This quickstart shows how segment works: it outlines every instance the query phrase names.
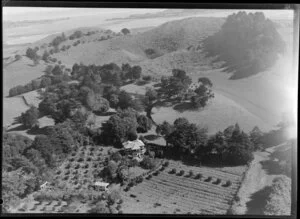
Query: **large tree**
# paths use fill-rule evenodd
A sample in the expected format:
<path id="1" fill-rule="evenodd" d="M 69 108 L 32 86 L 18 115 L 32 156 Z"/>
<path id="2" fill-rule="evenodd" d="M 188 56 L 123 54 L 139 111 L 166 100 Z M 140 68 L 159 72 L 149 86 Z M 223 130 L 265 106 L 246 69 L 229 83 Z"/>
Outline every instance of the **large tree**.
<path id="1" fill-rule="evenodd" d="M 39 116 L 39 112 L 37 108 L 33 106 L 31 106 L 26 112 L 21 114 L 20 118 L 20 122 L 27 128 L 32 128 L 38 126 L 39 124 L 38 120 Z"/>

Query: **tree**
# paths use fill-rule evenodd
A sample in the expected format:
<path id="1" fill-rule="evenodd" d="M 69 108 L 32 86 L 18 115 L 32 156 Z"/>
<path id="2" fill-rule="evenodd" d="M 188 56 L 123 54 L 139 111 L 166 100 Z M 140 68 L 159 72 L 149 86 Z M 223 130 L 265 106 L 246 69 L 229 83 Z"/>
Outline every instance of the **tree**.
<path id="1" fill-rule="evenodd" d="M 258 149 L 262 147 L 262 145 L 263 141 L 262 143 L 263 132 L 256 126 L 251 130 L 250 135 L 250 139 L 254 145 L 255 149 Z"/>
<path id="2" fill-rule="evenodd" d="M 152 121 L 147 117 L 145 115 L 141 115 L 137 117 L 137 122 L 138 124 L 137 131 L 140 132 L 144 133 L 151 129 L 152 125 Z"/>
<path id="3" fill-rule="evenodd" d="M 52 71 L 52 74 L 55 75 L 62 75 L 63 73 L 63 72 L 60 66 L 59 65 L 55 65 L 55 66 Z"/>
<path id="4" fill-rule="evenodd" d="M 31 48 L 27 48 L 26 52 L 26 56 L 31 59 L 34 60 L 36 60 L 38 56 L 36 52 L 37 51 Z"/>
<path id="5" fill-rule="evenodd" d="M 59 100 L 57 95 L 55 94 L 47 94 L 47 96 L 40 102 L 38 107 L 39 111 L 42 115 L 53 115 L 56 111 L 56 102 Z"/>
<path id="6" fill-rule="evenodd" d="M 109 102 L 99 94 L 96 94 L 92 91 L 90 91 L 87 96 L 86 103 L 87 107 L 93 111 L 99 112 L 104 113 L 102 112 L 107 112 L 109 108 Z"/>
<path id="7" fill-rule="evenodd" d="M 52 83 L 52 81 L 50 77 L 42 77 L 41 82 L 41 86 L 39 87 L 46 87 L 51 85 Z"/>
<path id="8" fill-rule="evenodd" d="M 38 135 L 32 144 L 32 148 L 38 151 L 43 159 L 44 159 L 46 164 L 49 166 L 53 167 L 54 158 L 55 148 L 56 145 L 52 145 L 51 140 L 48 136 L 44 135 Z M 29 152 L 26 153 L 32 153 L 33 151 Z M 35 155 L 37 155 L 36 153 Z"/>
<path id="9" fill-rule="evenodd" d="M 21 123 L 27 128 L 32 128 L 36 126 L 38 126 L 39 123 L 38 122 L 39 112 L 37 108 L 33 106 L 31 106 L 26 112 L 21 114 L 20 119 Z"/>
<path id="10" fill-rule="evenodd" d="M 35 79 L 31 81 L 32 85 L 32 89 L 35 90 L 40 88 L 41 86 L 41 80 L 37 79 Z"/>
<path id="11" fill-rule="evenodd" d="M 208 78 L 204 77 L 200 78 L 199 77 L 198 81 L 200 84 L 200 86 L 196 88 L 194 92 L 197 95 L 192 96 L 191 98 L 191 102 L 194 108 L 198 108 L 206 106 L 207 103 L 209 99 L 214 98 L 214 95 L 211 89 L 212 85 L 212 83 Z"/>
<path id="12" fill-rule="evenodd" d="M 151 113 L 152 115 L 152 110 L 157 103 L 158 101 L 158 94 L 156 90 L 152 88 L 148 88 L 147 86 L 145 96 L 143 100 L 143 102 L 145 109 L 147 117 L 155 124 L 152 118 Z"/>
<path id="13" fill-rule="evenodd" d="M 130 33 L 129 29 L 125 28 L 124 28 L 120 31 L 125 35 L 130 34 Z"/>
<path id="14" fill-rule="evenodd" d="M 47 75 L 51 75 L 53 70 L 53 66 L 51 65 L 47 65 L 44 71 Z"/>
<path id="15" fill-rule="evenodd" d="M 139 66 L 133 66 L 132 69 L 132 77 L 136 80 L 140 78 L 141 76 L 142 68 Z"/>
<path id="16" fill-rule="evenodd" d="M 133 99 L 130 94 L 123 90 L 122 90 L 119 95 L 119 96 L 118 100 L 119 98 L 118 107 L 120 107 L 121 109 L 125 109 L 131 107 L 133 100 Z"/>
<path id="17" fill-rule="evenodd" d="M 121 146 L 121 143 L 127 140 L 130 132 L 136 132 L 137 126 L 137 124 L 136 117 L 128 117 L 130 116 L 125 117 L 121 117 L 118 115 L 112 115 L 107 122 L 102 124 L 102 131 L 101 135 L 103 139 L 107 144 L 111 143 L 117 146 Z"/>
<path id="18" fill-rule="evenodd" d="M 174 149 L 178 152 L 188 153 L 193 154 L 197 151 L 199 147 L 203 147 L 206 143 L 207 139 L 207 129 L 198 127 L 195 124 L 187 122 L 184 118 L 176 119 L 178 120 L 174 122 L 174 130 L 168 135 L 165 138 L 167 142 L 173 145 Z"/>
<path id="19" fill-rule="evenodd" d="M 156 129 L 156 133 L 160 135 L 165 136 L 169 135 L 172 131 L 173 127 L 171 124 L 166 121 L 162 122 L 164 123 L 158 125 Z"/>
<path id="20" fill-rule="evenodd" d="M 42 56 L 42 60 L 45 60 L 43 61 L 48 62 L 48 59 L 50 55 L 48 51 L 46 50 L 45 50 Z"/>
<path id="21" fill-rule="evenodd" d="M 23 57 L 21 55 L 17 54 L 15 56 L 15 60 L 17 61 L 21 59 Z"/>
<path id="22" fill-rule="evenodd" d="M 205 39 L 203 43 L 205 51 L 211 56 L 218 56 L 220 60 L 225 61 L 228 67 L 233 69 L 234 73 L 230 79 L 238 79 L 251 76 L 272 66 L 278 58 L 278 55 L 284 53 L 285 49 L 285 44 L 281 36 L 277 31 L 274 23 L 265 17 L 263 13 L 259 12 L 255 13 L 247 13 L 243 11 L 229 15 L 219 31 Z"/>
<path id="23" fill-rule="evenodd" d="M 107 214 L 111 212 L 109 210 L 103 202 L 97 202 L 97 203 L 94 207 L 89 210 L 89 213 L 94 213 L 103 214 Z"/>

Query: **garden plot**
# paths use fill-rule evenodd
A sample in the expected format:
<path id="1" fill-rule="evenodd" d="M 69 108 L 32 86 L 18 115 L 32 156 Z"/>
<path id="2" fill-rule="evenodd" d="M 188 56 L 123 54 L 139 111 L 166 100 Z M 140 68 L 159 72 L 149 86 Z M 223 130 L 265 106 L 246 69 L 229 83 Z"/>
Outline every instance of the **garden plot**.
<path id="1" fill-rule="evenodd" d="M 64 184 L 66 187 L 76 189 L 86 188 L 94 182 L 94 178 L 93 173 L 96 169 L 100 171 L 104 166 L 105 157 L 106 158 L 111 147 L 93 146 L 83 146 L 76 152 L 72 152 L 69 157 L 60 167 L 56 172 L 55 178 L 59 184 Z"/>
<path id="2" fill-rule="evenodd" d="M 168 167 L 155 172 L 151 177 L 147 177 L 140 183 L 133 187 L 128 192 L 122 191 L 122 195 L 124 200 L 124 205 L 123 207 L 124 213 L 156 213 L 179 214 L 226 214 L 237 191 L 241 182 L 243 175 L 242 173 L 240 174 L 216 170 L 216 168 L 200 167 L 188 166 L 179 162 L 171 161 Z"/>

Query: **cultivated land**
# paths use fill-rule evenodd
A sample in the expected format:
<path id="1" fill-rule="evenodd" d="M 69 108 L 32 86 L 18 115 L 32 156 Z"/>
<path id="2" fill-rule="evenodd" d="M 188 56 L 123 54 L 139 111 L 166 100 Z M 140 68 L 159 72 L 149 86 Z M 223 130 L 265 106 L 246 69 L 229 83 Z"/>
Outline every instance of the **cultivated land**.
<path id="1" fill-rule="evenodd" d="M 239 173 L 235 170 L 228 168 L 226 170 L 222 170 L 215 168 L 190 166 L 180 162 L 172 161 L 169 166 L 158 174 L 157 176 L 153 175 L 151 179 L 145 179 L 144 181 L 127 192 L 123 192 L 124 200 L 124 205 L 123 207 L 124 213 L 137 213 L 141 214 L 146 213 L 184 214 L 225 214 L 231 205 L 231 202 L 239 188 L 246 167 L 239 167 Z M 224 185 L 228 179 L 233 184 L 229 187 Z M 175 174 L 170 172 L 174 167 L 178 172 Z M 184 175 L 180 176 L 177 174 L 182 170 L 184 171 Z M 194 176 L 189 176 L 189 171 L 193 171 Z M 196 177 L 198 173 L 201 174 L 201 178 Z M 216 183 L 219 178 L 220 182 Z"/>
<path id="2" fill-rule="evenodd" d="M 134 31 L 131 35 L 118 35 L 100 28 L 79 28 L 75 30 L 92 31 L 97 33 L 79 38 L 80 44 L 73 46 L 78 39 L 65 41 L 60 46 L 71 46 L 68 50 L 51 55 L 67 67 L 71 68 L 76 63 L 103 65 L 113 62 L 119 65 L 126 63 L 142 66 L 142 75 L 150 75 L 155 78 L 152 82 L 144 85 L 132 84 L 126 85 L 120 88 L 132 94 L 145 94 L 146 87 L 155 87 L 158 83 L 157 79 L 163 75 L 171 76 L 171 70 L 177 68 L 185 70 L 195 83 L 199 77 L 208 77 L 212 82 L 215 96 L 206 107 L 200 110 L 187 110 L 185 103 L 155 107 L 152 111 L 154 121 L 159 124 L 165 121 L 172 123 L 179 117 L 185 117 L 191 122 L 207 127 L 210 135 L 238 122 L 243 131 L 249 132 L 255 125 L 264 131 L 270 131 L 282 118 L 282 113 L 288 111 L 290 101 L 287 88 L 292 84 L 291 73 L 291 27 L 287 25 L 281 25 L 278 29 L 288 45 L 288 50 L 285 55 L 280 58 L 274 67 L 251 77 L 238 80 L 228 80 L 230 73 L 226 72 L 219 63 L 214 63 L 212 59 L 205 56 L 202 49 L 202 39 L 216 32 L 224 22 L 224 18 L 188 18 L 183 20 L 169 22 L 158 27 L 153 27 Z M 169 166 L 139 183 L 126 192 L 120 185 L 114 185 L 120 192 L 123 200 L 122 209 L 123 213 L 186 214 L 226 214 L 231 207 L 238 214 L 253 213 L 248 205 L 251 195 L 270 184 L 275 175 L 266 174 L 260 162 L 270 159 L 267 152 L 255 152 L 254 157 L 248 171 L 246 166 L 228 167 L 217 167 L 195 166 L 179 161 L 169 161 Z M 7 97 L 9 89 L 17 85 L 23 85 L 34 79 L 43 75 L 47 64 L 42 61 L 35 67 L 30 60 L 23 55 L 21 60 L 15 62 L 13 57 L 4 60 L 4 91 L 3 126 L 9 127 L 10 132 L 19 133 L 34 139 L 35 134 L 28 134 L 26 130 L 18 128 L 21 124 L 14 124 L 15 118 L 28 109 L 30 105 L 38 106 L 40 99 L 37 91 L 33 91 L 13 97 Z M 107 156 L 107 151 L 115 148 L 98 146 L 83 146 L 77 151 L 73 151 L 55 171 L 54 181 L 61 185 L 75 190 L 86 189 L 96 180 L 93 174 L 95 170 L 100 171 L 104 166 L 104 161 Z M 86 213 L 90 208 L 86 203 L 75 200 L 71 202 L 60 201 L 38 202 L 34 201 L 32 197 L 22 200 L 21 205 L 11 209 L 11 212 L 45 213 L 52 212 Z M 54 125 L 53 120 L 47 117 L 39 118 L 40 128 Z M 46 45 L 57 35 L 53 35 L 30 45 L 32 47 Z M 110 116 L 99 116 L 95 117 L 95 127 L 101 127 L 102 123 L 108 120 Z M 144 51 L 149 48 L 155 49 L 159 55 L 152 59 L 147 57 Z M 131 168 L 131 177 L 147 173 L 142 168 Z M 154 127 L 142 136 L 156 135 Z M 237 194 L 241 201 L 231 206 Z M 14 53 L 24 55 L 26 48 Z M 73 33 L 75 29 L 65 32 L 66 35 Z M 178 174 L 181 170 L 185 171 L 182 177 Z M 186 176 L 190 171 L 194 172 L 192 176 Z M 176 173 L 170 173 L 172 169 L 176 169 Z M 228 186 L 224 184 L 228 181 L 232 183 Z M 42 54 L 44 50 L 42 49 L 37 53 Z M 101 41 L 101 37 L 109 38 Z M 110 109 L 110 113 L 116 112 Z"/>

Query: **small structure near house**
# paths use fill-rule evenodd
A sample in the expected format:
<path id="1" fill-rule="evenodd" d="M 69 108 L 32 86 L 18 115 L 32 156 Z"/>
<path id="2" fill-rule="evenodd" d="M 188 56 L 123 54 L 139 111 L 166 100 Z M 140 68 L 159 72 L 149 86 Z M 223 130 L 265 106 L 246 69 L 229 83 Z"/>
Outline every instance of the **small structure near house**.
<path id="1" fill-rule="evenodd" d="M 137 139 L 133 141 L 128 141 L 123 143 L 123 146 L 125 154 L 126 154 L 133 157 L 134 158 L 142 159 L 142 156 L 146 151 L 145 145 L 141 140 Z"/>
<path id="2" fill-rule="evenodd" d="M 94 184 L 94 189 L 97 191 L 108 191 L 108 189 L 109 183 L 102 182 L 96 181 Z"/>

